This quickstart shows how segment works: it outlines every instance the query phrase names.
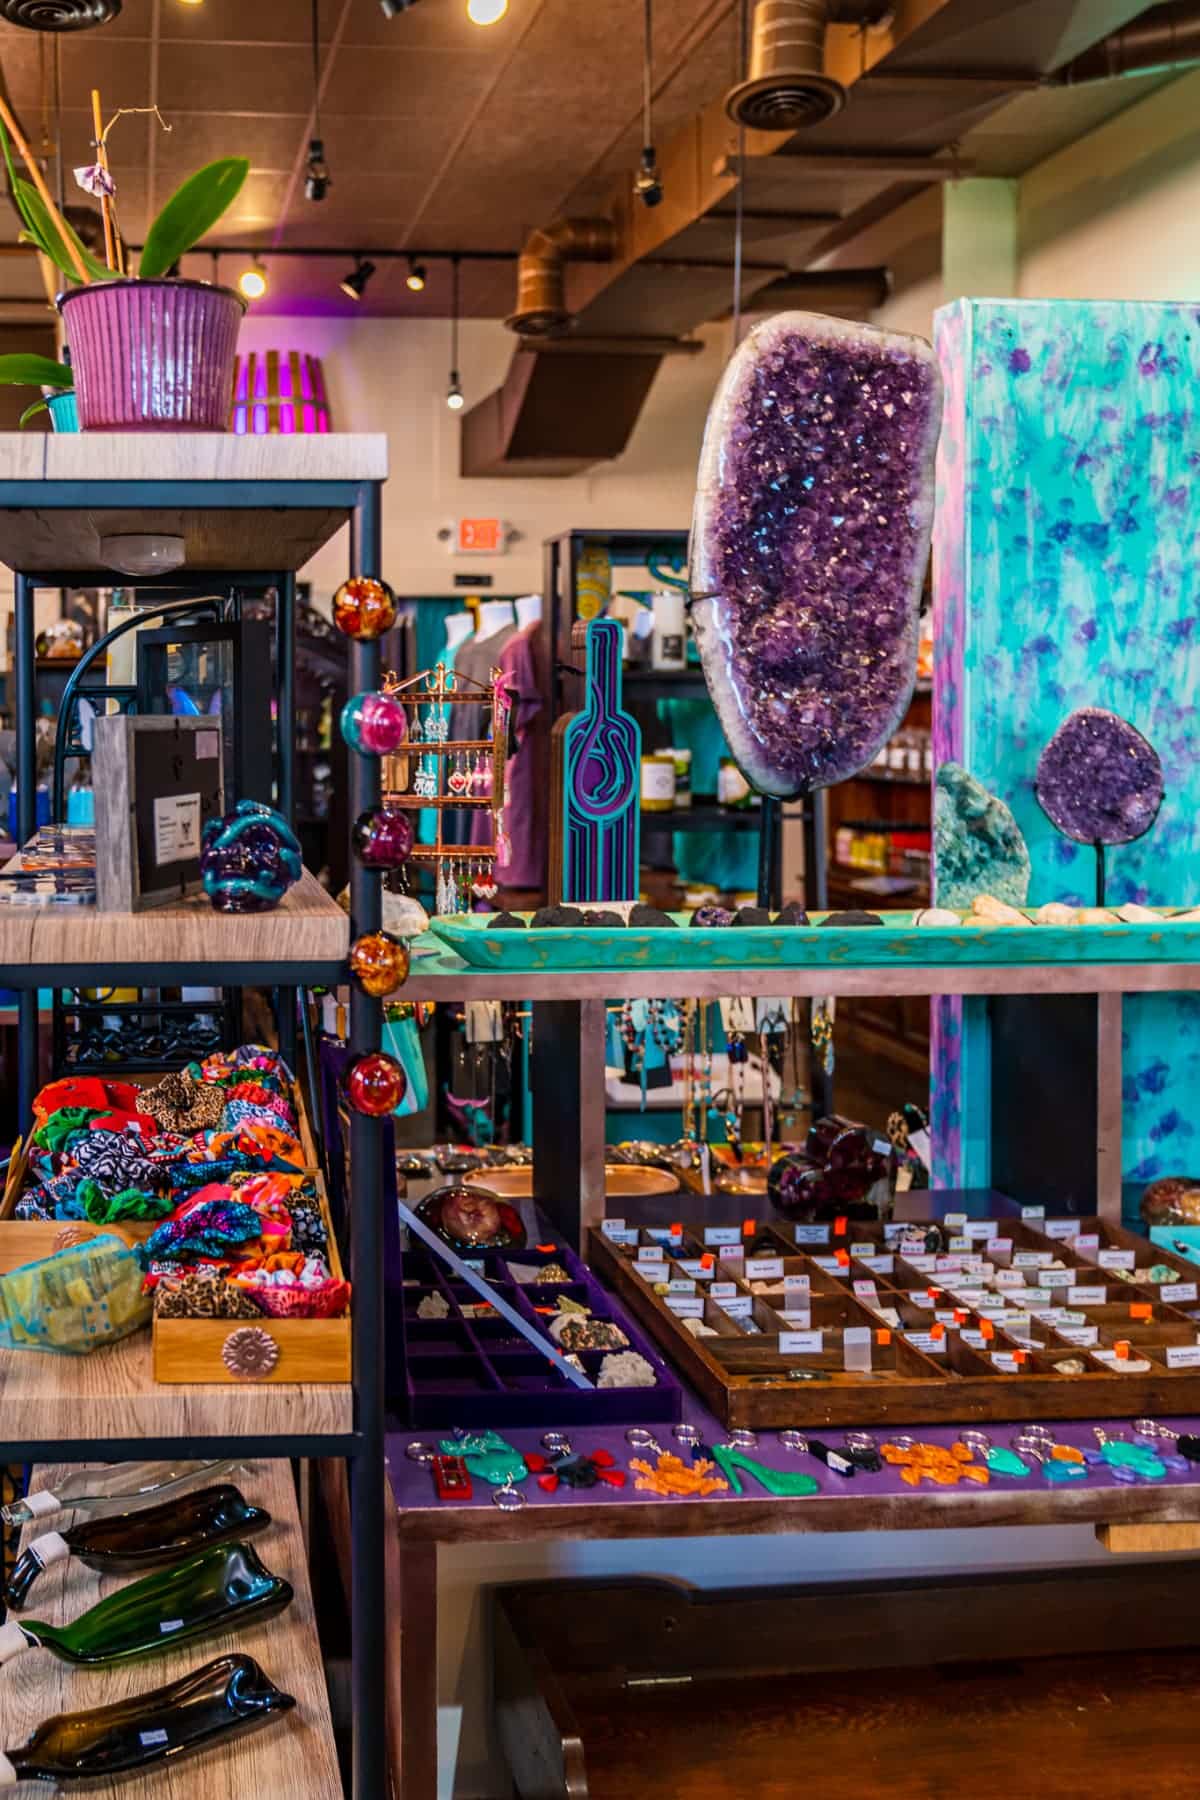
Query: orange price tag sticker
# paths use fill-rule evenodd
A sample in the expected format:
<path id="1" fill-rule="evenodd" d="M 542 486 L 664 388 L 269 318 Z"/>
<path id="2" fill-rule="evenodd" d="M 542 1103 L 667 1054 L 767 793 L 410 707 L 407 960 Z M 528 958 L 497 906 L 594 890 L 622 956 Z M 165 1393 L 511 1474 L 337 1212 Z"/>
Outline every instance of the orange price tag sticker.
<path id="1" fill-rule="evenodd" d="M 700 1259 L 700 1266 L 705 1269 L 713 1268 L 715 1262 L 715 1258 L 713 1252 L 705 1252 Z"/>
<path id="2" fill-rule="evenodd" d="M 892 1338 L 891 1330 L 886 1328 L 882 1328 L 876 1330 L 876 1344 L 879 1346 L 885 1346 L 890 1345 Z"/>
<path id="3" fill-rule="evenodd" d="M 931 1338 L 935 1341 L 940 1341 L 945 1335 L 945 1326 L 940 1322 L 933 1324 L 930 1333 Z"/>
<path id="4" fill-rule="evenodd" d="M 540 1254 L 552 1254 L 557 1250 L 558 1246 L 552 1242 L 547 1244 L 539 1244 L 534 1247 Z"/>
<path id="5" fill-rule="evenodd" d="M 1013 1359 L 1015 1363 L 1019 1365 L 1027 1360 L 1027 1352 L 1022 1349 L 1018 1349 L 1013 1352 Z"/>
<path id="6" fill-rule="evenodd" d="M 1136 1303 L 1129 1306 L 1129 1314 L 1132 1319 L 1147 1320 L 1152 1317 L 1152 1305 L 1147 1303 Z"/>
<path id="7" fill-rule="evenodd" d="M 835 1259 L 841 1266 L 848 1266 L 850 1262 L 850 1257 L 848 1251 L 844 1249 L 840 1249 L 835 1252 Z"/>
<path id="8" fill-rule="evenodd" d="M 955 1324 L 960 1326 L 965 1324 L 968 1315 L 966 1311 L 961 1309 L 955 1309 L 953 1317 Z M 941 1330 L 940 1326 L 935 1329 Z"/>
<path id="9" fill-rule="evenodd" d="M 1114 1345 L 1114 1351 L 1117 1358 L 1123 1360 L 1128 1359 L 1130 1354 L 1130 1343 L 1126 1340 L 1119 1340 Z"/>
<path id="10" fill-rule="evenodd" d="M 846 1236 L 848 1219 L 844 1216 L 839 1216 L 835 1218 L 833 1225 L 833 1235 L 836 1237 Z"/>
<path id="11" fill-rule="evenodd" d="M 751 1218 L 745 1218 L 742 1224 L 742 1235 L 746 1237 L 753 1236 L 757 1230 L 757 1223 L 755 1219 Z"/>
<path id="12" fill-rule="evenodd" d="M 937 1299 L 940 1295 L 942 1291 L 939 1287 L 931 1287 L 926 1290 L 927 1297 L 932 1301 Z"/>
<path id="13" fill-rule="evenodd" d="M 669 1227 L 669 1232 L 672 1237 L 682 1237 L 683 1233 L 683 1226 L 681 1222 L 674 1222 Z"/>
<path id="14" fill-rule="evenodd" d="M 981 1336 L 986 1340 L 990 1340 L 994 1338 L 994 1327 L 991 1320 L 985 1318 L 980 1321 Z"/>

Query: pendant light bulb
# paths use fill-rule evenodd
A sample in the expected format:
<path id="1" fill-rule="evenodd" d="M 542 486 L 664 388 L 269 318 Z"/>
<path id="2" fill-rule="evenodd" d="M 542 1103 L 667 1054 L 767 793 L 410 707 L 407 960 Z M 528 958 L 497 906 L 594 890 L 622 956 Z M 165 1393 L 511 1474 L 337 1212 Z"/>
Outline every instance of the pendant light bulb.
<path id="1" fill-rule="evenodd" d="M 486 26 L 499 22 L 506 14 L 508 7 L 508 0 L 468 0 L 467 13 L 471 22 L 480 26 Z"/>
<path id="2" fill-rule="evenodd" d="M 239 275 L 237 284 L 239 292 L 247 301 L 262 299 L 267 293 L 269 284 L 265 267 L 259 258 L 255 257 L 249 266 Z"/>
<path id="3" fill-rule="evenodd" d="M 409 269 L 406 279 L 406 285 L 409 290 L 415 293 L 423 291 L 426 285 L 427 277 L 427 270 L 423 264 L 410 258 Z"/>
<path id="4" fill-rule="evenodd" d="M 463 409 L 465 402 L 457 370 L 452 370 L 450 377 L 450 384 L 447 392 L 446 403 L 450 410 L 457 412 Z"/>

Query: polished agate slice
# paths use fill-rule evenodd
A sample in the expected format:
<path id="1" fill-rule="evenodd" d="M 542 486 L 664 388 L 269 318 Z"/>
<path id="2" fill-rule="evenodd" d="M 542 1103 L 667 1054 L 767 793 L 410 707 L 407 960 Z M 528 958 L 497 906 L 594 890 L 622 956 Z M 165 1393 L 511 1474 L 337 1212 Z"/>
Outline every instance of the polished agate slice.
<path id="1" fill-rule="evenodd" d="M 868 765 L 895 730 L 908 707 L 915 677 L 920 595 L 927 563 L 933 508 L 933 464 L 941 414 L 941 381 L 932 348 L 921 339 L 811 314 L 786 312 L 753 329 L 729 364 L 711 408 L 701 455 L 691 543 L 691 616 L 712 698 L 734 757 L 757 790 L 786 798 L 845 779 Z"/>

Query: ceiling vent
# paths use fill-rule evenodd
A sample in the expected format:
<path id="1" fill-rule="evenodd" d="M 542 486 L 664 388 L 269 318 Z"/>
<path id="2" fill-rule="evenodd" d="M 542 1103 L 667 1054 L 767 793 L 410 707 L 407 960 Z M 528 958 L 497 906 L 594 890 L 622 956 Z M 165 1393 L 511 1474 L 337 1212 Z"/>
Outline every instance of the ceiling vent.
<path id="1" fill-rule="evenodd" d="M 794 131 L 813 127 L 840 111 L 847 97 L 842 84 L 824 73 L 824 50 L 828 13 L 827 0 L 758 0 L 754 11 L 750 66 L 747 78 L 727 94 L 725 108 L 734 122 L 751 129 L 769 131 Z"/>
<path id="2" fill-rule="evenodd" d="M 63 32 L 85 30 L 109 22 L 121 12 L 122 0 L 0 0 L 0 21 L 41 32 Z"/>

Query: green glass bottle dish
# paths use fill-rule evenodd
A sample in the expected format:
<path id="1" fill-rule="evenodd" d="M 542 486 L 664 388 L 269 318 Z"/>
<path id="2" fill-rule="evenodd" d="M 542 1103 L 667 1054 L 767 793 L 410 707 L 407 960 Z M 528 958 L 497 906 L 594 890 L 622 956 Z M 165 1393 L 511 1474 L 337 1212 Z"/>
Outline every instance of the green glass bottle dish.
<path id="1" fill-rule="evenodd" d="M 211 1545 L 241 1539 L 265 1528 L 271 1522 L 270 1513 L 249 1505 L 237 1488 L 230 1484 L 219 1484 L 173 1501 L 126 1514 L 85 1521 L 62 1533 L 52 1532 L 41 1535 L 25 1548 L 15 1565 L 3 1596 L 11 1609 L 21 1610 L 37 1577 L 46 1568 L 73 1555 L 100 1572 L 142 1572 L 174 1562 Z"/>
<path id="2" fill-rule="evenodd" d="M 63 1475 L 52 1488 L 40 1489 L 0 1509 L 0 1520 L 9 1525 L 21 1525 L 63 1510 L 81 1511 L 96 1516 L 132 1511 L 144 1506 L 168 1501 L 201 1478 L 212 1479 L 236 1467 L 236 1458 L 223 1461 L 189 1461 L 183 1460 L 109 1465 L 103 1468 L 75 1470 Z"/>
<path id="3" fill-rule="evenodd" d="M 283 1610 L 293 1599 L 291 1584 L 268 1571 L 248 1544 L 217 1544 L 178 1564 L 143 1577 L 97 1603 L 66 1626 L 54 1626 L 35 1619 L 19 1622 L 13 1619 L 0 1626 L 0 1666 L 31 1649 L 45 1648 L 64 1662 L 97 1667 L 162 1652 L 165 1648 L 228 1628 L 235 1628 Z"/>
<path id="4" fill-rule="evenodd" d="M 202 1749 L 232 1735 L 269 1723 L 296 1705 L 294 1697 L 276 1688 L 253 1657 L 227 1654 L 167 1686 L 107 1706 L 51 1717 L 36 1729 L 25 1744 L 0 1753 L 0 1791 L 23 1781 L 86 1785 L 145 1769 Z"/>

